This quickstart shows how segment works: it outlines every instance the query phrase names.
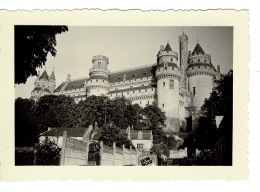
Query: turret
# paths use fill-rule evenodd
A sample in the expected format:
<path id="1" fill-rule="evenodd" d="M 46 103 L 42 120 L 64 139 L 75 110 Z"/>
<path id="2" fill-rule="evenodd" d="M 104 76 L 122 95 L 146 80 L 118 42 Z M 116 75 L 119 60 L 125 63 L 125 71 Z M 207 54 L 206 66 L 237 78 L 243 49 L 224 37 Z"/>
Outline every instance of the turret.
<path id="1" fill-rule="evenodd" d="M 212 65 L 211 60 L 211 55 L 205 53 L 199 43 L 197 43 L 197 44 L 193 51 L 189 56 L 189 61 L 188 59 L 189 64 L 187 69 L 186 71 L 189 81 L 189 90 L 193 95 L 193 102 L 199 111 L 200 109 L 203 104 L 205 99 L 209 97 L 214 85 L 213 84 L 213 80 L 216 74 L 216 70 L 214 66 Z"/>
<path id="2" fill-rule="evenodd" d="M 36 100 L 42 96 L 52 94 L 54 91 L 56 85 L 54 71 L 52 73 L 49 77 L 46 70 L 46 68 L 40 76 L 40 72 L 38 72 L 37 77 L 34 83 L 34 88 L 31 93 L 31 98 L 35 100 Z"/>
<path id="3" fill-rule="evenodd" d="M 185 74 L 188 64 L 188 37 L 183 31 L 183 33 L 180 37 L 179 35 L 179 41 L 180 57 L 180 69 L 181 67 L 183 74 L 182 72 L 181 83 L 181 87 L 185 89 L 187 88 L 187 79 L 186 72 Z"/>
<path id="4" fill-rule="evenodd" d="M 160 50 L 157 56 L 157 67 L 155 75 L 157 82 L 157 101 L 158 107 L 162 109 L 166 114 L 167 119 L 165 123 L 166 123 L 166 131 L 179 131 L 179 120 L 178 116 L 179 100 L 179 85 L 182 73 L 180 68 L 177 66 L 178 56 L 177 52 L 173 52 L 168 42 L 163 50 L 161 45 Z"/>
<path id="5" fill-rule="evenodd" d="M 92 60 L 93 66 L 89 71 L 89 75 L 90 77 L 87 82 L 86 84 L 87 92 L 87 96 L 96 95 L 96 96 L 105 95 L 108 93 L 109 89 L 109 76 L 110 72 L 107 67 L 107 66 L 109 63 L 109 58 L 105 56 L 99 55 L 95 56 L 93 56 Z"/>

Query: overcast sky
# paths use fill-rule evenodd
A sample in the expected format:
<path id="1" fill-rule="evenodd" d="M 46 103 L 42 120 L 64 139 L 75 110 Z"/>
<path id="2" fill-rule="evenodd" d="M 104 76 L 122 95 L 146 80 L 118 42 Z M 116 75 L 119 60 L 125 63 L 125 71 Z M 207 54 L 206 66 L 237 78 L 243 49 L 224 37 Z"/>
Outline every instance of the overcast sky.
<path id="1" fill-rule="evenodd" d="M 182 35 L 182 29 L 189 39 L 188 48 L 192 52 L 197 42 L 197 40 L 205 52 L 211 55 L 212 60 L 212 64 L 216 67 L 220 65 L 222 73 L 226 73 L 233 68 L 233 27 L 144 27 L 96 27 L 69 27 L 69 31 L 56 36 L 57 44 L 56 48 L 57 52 L 56 58 L 49 54 L 47 58 L 46 69 L 49 76 L 54 68 L 56 79 L 56 88 L 61 82 L 66 80 L 67 74 L 71 74 L 72 79 L 88 76 L 89 70 L 92 66 L 91 58 L 95 55 L 101 54 L 109 57 L 110 62 L 108 67 L 111 72 L 129 68 L 152 64 L 156 62 L 156 55 L 159 51 L 160 45 L 165 45 L 169 42 L 173 50 L 179 53 L 179 35 Z M 34 86 L 34 81 L 37 77 L 30 77 L 25 84 L 16 85 L 15 92 L 15 97 L 29 98 Z M 45 67 L 37 69 L 43 73 Z"/>

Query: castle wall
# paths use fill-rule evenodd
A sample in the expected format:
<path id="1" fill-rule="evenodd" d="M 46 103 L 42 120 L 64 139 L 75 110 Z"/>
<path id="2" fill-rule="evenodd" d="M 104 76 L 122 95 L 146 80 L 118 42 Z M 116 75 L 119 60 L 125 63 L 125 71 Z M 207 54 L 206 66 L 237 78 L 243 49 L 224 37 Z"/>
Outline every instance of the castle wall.
<path id="1" fill-rule="evenodd" d="M 194 93 L 194 101 L 193 99 L 194 104 L 197 108 L 199 110 L 204 103 L 205 98 L 209 98 L 213 88 L 212 78 L 211 76 L 203 75 L 195 75 L 197 76 L 193 76 L 189 77 L 189 90 L 193 95 Z M 194 92 L 194 87 L 195 89 L 195 95 Z"/>

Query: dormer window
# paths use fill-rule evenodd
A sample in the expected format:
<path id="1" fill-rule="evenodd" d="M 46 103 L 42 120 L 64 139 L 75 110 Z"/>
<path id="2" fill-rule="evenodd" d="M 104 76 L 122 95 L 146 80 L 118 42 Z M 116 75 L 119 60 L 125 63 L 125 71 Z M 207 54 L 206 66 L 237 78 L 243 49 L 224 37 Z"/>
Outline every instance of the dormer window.
<path id="1" fill-rule="evenodd" d="M 138 139 L 143 139 L 143 134 L 140 130 L 138 133 Z"/>

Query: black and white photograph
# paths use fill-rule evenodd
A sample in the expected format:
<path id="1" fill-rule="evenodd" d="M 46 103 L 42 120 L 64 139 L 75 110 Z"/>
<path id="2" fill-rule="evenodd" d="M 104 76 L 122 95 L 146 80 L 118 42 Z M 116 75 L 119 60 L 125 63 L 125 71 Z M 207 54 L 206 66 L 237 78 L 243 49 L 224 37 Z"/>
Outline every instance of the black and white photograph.
<path id="1" fill-rule="evenodd" d="M 233 166 L 233 30 L 233 26 L 80 26 L 58 25 L 14 25 L 14 79 L 15 83 L 14 120 L 14 140 L 15 166 L 174 166 Z"/>

